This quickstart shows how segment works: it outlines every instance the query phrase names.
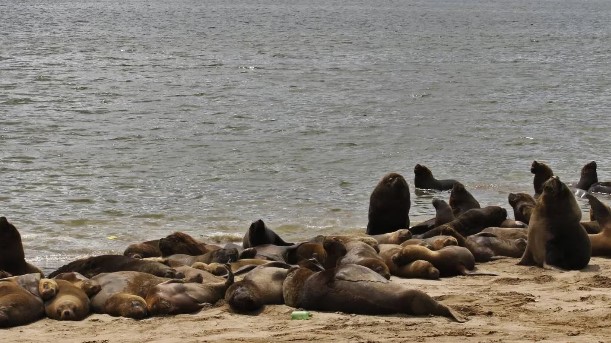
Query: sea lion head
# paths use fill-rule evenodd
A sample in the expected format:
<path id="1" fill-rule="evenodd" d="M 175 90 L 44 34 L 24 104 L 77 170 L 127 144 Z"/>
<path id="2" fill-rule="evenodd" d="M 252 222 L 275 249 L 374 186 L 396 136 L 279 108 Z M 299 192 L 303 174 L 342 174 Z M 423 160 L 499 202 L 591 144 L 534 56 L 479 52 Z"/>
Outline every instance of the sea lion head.
<path id="1" fill-rule="evenodd" d="M 549 179 L 543 184 L 543 194 L 549 197 L 549 196 L 556 197 L 563 195 L 565 189 L 568 190 L 568 188 L 565 184 L 561 182 L 558 176 L 554 176 Z"/>
<path id="2" fill-rule="evenodd" d="M 58 292 L 59 288 L 59 287 L 56 281 L 52 279 L 41 279 L 39 283 L 38 290 L 38 292 L 41 298 L 46 301 L 47 300 L 54 298 Z"/>
<path id="3" fill-rule="evenodd" d="M 576 187 L 583 190 L 588 190 L 593 184 L 598 182 L 597 173 L 596 168 L 597 170 L 597 165 L 595 161 L 591 161 L 582 167 L 581 172 L 580 179 Z"/>
<path id="4" fill-rule="evenodd" d="M 323 242 L 323 247 L 326 253 L 326 259 L 324 262 L 324 266 L 326 269 L 333 268 L 337 265 L 337 261 L 347 253 L 347 249 L 345 245 L 339 238 L 333 237 L 326 237 Z"/>
<path id="5" fill-rule="evenodd" d="M 430 169 L 427 167 L 423 165 L 417 164 L 414 168 L 414 172 L 416 176 L 420 176 L 423 177 L 428 176 L 432 177 L 433 175 Z"/>
<path id="6" fill-rule="evenodd" d="M 259 309 L 264 306 L 260 291 L 256 284 L 250 280 L 242 280 L 231 285 L 226 292 L 225 300 L 231 308 L 233 310 L 239 313 L 246 312 L 251 312 Z"/>
<path id="7" fill-rule="evenodd" d="M 107 313 L 113 316 L 118 316 L 136 319 L 140 319 L 145 318 L 148 314 L 146 301 L 142 297 L 135 295 L 123 293 L 117 293 L 106 300 L 104 307 L 104 313 Z"/>
<path id="8" fill-rule="evenodd" d="M 185 254 L 195 256 L 205 254 L 208 250 L 205 245 L 187 234 L 182 232 L 175 232 L 159 240 L 159 249 L 163 257 L 169 256 L 175 254 Z"/>

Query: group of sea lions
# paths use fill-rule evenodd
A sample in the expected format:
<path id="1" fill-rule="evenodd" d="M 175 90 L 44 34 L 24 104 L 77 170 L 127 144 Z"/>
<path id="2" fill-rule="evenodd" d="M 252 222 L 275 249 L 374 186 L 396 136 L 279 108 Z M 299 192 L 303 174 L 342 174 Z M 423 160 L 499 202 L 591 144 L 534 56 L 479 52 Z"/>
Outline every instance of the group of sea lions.
<path id="1" fill-rule="evenodd" d="M 436 180 L 428 168 L 419 164 L 414 169 L 416 187 L 450 192 L 449 202 L 436 198 L 432 203 L 436 212 L 435 217 L 413 226 L 409 227 L 410 191 L 406 180 L 399 173 L 389 173 L 381 179 L 371 194 L 366 234 L 317 236 L 297 243 L 287 242 L 260 220 L 252 222 L 240 244 L 229 243 L 223 246 L 200 241 L 182 232 L 176 232 L 159 239 L 129 245 L 122 255 L 100 255 L 72 261 L 52 272 L 45 278 L 39 269 L 26 262 L 19 232 L 5 217 L 0 217 L 0 327 L 23 325 L 45 317 L 58 320 L 82 320 L 92 312 L 138 319 L 153 316 L 195 312 L 222 299 L 232 312 L 256 313 L 268 304 L 284 304 L 301 309 L 366 314 L 384 314 L 439 315 L 461 322 L 466 318 L 419 290 L 413 289 L 391 277 L 436 279 L 458 275 L 494 275 L 476 270 L 476 263 L 507 257 L 521 258 L 518 264 L 567 269 L 581 269 L 587 266 L 591 256 L 611 256 L 611 209 L 590 193 L 606 183 L 578 182 L 591 206 L 590 221 L 582 221 L 580 208 L 572 191 L 543 163 L 533 161 L 531 171 L 534 175 L 534 193 L 509 193 L 508 200 L 516 219 L 507 219 L 507 210 L 499 206 L 482 206 L 458 180 Z M 582 178 L 592 179 L 592 163 L 582 170 Z"/>

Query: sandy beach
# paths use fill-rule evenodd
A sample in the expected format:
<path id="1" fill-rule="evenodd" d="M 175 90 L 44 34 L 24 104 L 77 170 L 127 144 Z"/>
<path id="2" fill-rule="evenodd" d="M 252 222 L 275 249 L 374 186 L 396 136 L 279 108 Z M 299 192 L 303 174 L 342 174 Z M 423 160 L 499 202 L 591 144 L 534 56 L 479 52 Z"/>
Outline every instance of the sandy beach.
<path id="1" fill-rule="evenodd" d="M 243 315 L 232 313 L 222 301 L 195 314 L 150 318 L 140 321 L 95 314 L 80 322 L 61 322 L 45 319 L 26 326 L 0 330 L 2 342 L 79 342 L 83 343 L 122 342 L 204 342 L 212 341 L 277 342 L 298 341 L 369 342 L 385 341 L 390 342 L 520 342 L 524 341 L 583 342 L 606 342 L 611 336 L 611 297 L 608 292 L 611 287 L 611 260 L 603 258 L 592 258 L 588 267 L 580 271 L 545 270 L 534 267 L 516 266 L 517 259 L 508 258 L 478 265 L 478 270 L 495 273 L 499 276 L 466 276 L 447 278 L 437 281 L 414 279 L 393 279 L 424 291 L 468 317 L 467 323 L 457 323 L 442 317 L 415 317 L 404 315 L 373 316 L 318 312 L 313 311 L 311 320 L 290 320 L 290 314 L 295 309 L 282 305 L 267 306 L 259 315 Z"/>

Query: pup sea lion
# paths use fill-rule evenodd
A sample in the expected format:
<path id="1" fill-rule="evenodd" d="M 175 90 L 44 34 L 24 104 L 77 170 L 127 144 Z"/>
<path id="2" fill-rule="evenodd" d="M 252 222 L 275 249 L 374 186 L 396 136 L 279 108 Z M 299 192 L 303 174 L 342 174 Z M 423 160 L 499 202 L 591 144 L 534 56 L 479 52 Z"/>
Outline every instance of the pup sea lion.
<path id="1" fill-rule="evenodd" d="M 43 300 L 40 296 L 38 289 L 41 278 L 40 274 L 35 273 L 33 274 L 26 274 L 14 277 L 0 279 L 0 328 L 12 327 L 31 323 L 43 317 L 44 315 L 44 309 Z"/>
<path id="2" fill-rule="evenodd" d="M 243 248 L 255 247 L 259 245 L 271 244 L 281 246 L 290 246 L 294 244 L 285 242 L 282 238 L 273 231 L 267 227 L 265 223 L 260 219 L 252 223 L 243 238 Z"/>
<path id="3" fill-rule="evenodd" d="M 106 273 L 120 271 L 138 271 L 148 273 L 162 277 L 173 278 L 181 278 L 184 276 L 168 266 L 158 262 L 132 258 L 121 255 L 100 255 L 77 260 L 63 266 L 50 274 L 49 277 L 54 277 L 59 274 L 67 272 L 77 272 L 88 278 L 91 278 L 96 275 L 102 273 Z"/>
<path id="4" fill-rule="evenodd" d="M 246 274 L 242 280 L 235 283 L 228 288 L 225 296 L 225 300 L 232 310 L 236 312 L 251 312 L 261 309 L 264 305 L 271 304 L 283 304 L 284 300 L 282 290 L 283 283 L 288 273 L 288 268 L 272 267 L 264 265 L 255 268 Z"/>
<path id="5" fill-rule="evenodd" d="M 582 167 L 581 172 L 580 179 L 576 186 L 580 190 L 592 193 L 600 193 L 611 194 L 611 182 L 599 182 L 597 175 L 597 165 L 595 161 L 591 161 Z"/>
<path id="6" fill-rule="evenodd" d="M 449 200 L 449 204 L 452 209 L 454 217 L 457 217 L 461 214 L 471 209 L 481 208 L 479 203 L 473 196 L 470 192 L 468 192 L 463 184 L 457 181 L 454 185 L 451 191 Z"/>
<path id="7" fill-rule="evenodd" d="M 439 279 L 439 270 L 433 266 L 430 262 L 422 260 L 417 260 L 404 265 L 399 265 L 393 260 L 393 256 L 401 251 L 402 246 L 391 244 L 383 244 L 380 248 L 380 256 L 384 261 L 386 263 L 391 274 L 403 278 Z"/>
<path id="8" fill-rule="evenodd" d="M 423 189 L 432 189 L 441 191 L 450 190 L 457 181 L 452 179 L 447 179 L 439 180 L 434 178 L 433 174 L 430 169 L 423 165 L 417 164 L 414 169 L 415 178 L 414 179 L 414 184 L 416 188 Z"/>
<path id="9" fill-rule="evenodd" d="M 367 228 L 366 233 L 370 235 L 375 235 L 387 233 L 395 231 L 399 229 L 409 228 L 409 212 L 411 204 L 409 187 L 405 179 L 399 173 L 389 173 L 382 178 L 374 189 L 370 196 Z"/>
<path id="10" fill-rule="evenodd" d="M 466 248 L 458 246 L 447 246 L 437 251 L 433 251 L 425 247 L 414 245 L 409 245 L 402 248 L 400 252 L 392 256 L 393 262 L 398 265 L 404 265 L 417 260 L 423 260 L 431 262 L 434 267 L 438 269 L 441 277 L 461 275 L 491 275 L 493 274 L 476 273 L 472 272 L 475 268 L 475 259 L 472 253 Z"/>
<path id="11" fill-rule="evenodd" d="M 373 248 L 365 243 L 358 241 L 353 241 L 345 244 L 347 253 L 337 261 L 338 265 L 351 264 L 356 264 L 364 266 L 378 273 L 386 279 L 390 279 L 390 272 L 387 265 L 384 261 Z"/>
<path id="12" fill-rule="evenodd" d="M 550 178 L 554 175 L 552 170 L 549 166 L 544 163 L 538 162 L 535 160 L 531 165 L 531 172 L 534 176 L 533 183 L 535 195 L 534 196 L 535 198 L 539 197 L 543 190 L 543 184 Z"/>
<path id="13" fill-rule="evenodd" d="M 533 197 L 526 193 L 509 193 L 508 198 L 508 202 L 512 207 L 514 214 L 515 220 L 528 224 L 530 220 L 531 215 L 536 203 L 536 201 Z"/>
<path id="14" fill-rule="evenodd" d="M 543 192 L 537 201 L 530 219 L 527 246 L 519 265 L 535 265 L 541 267 L 552 265 L 563 269 L 576 270 L 584 268 L 588 265 L 591 254 L 591 245 L 590 240 L 585 230 L 580 223 L 582 212 L 572 192 L 558 177 L 554 176 L 544 183 Z"/>
<path id="15" fill-rule="evenodd" d="M 597 212 L 596 213 L 597 220 L 601 228 L 601 232 L 597 234 L 590 234 L 589 237 L 591 244 L 592 251 L 591 256 L 611 256 L 611 209 L 592 194 L 587 194 L 586 197 L 587 197 L 591 207 L 591 211 Z"/>
<path id="16" fill-rule="evenodd" d="M 58 279 L 54 281 L 58 284 L 58 291 L 55 297 L 45 303 L 45 312 L 49 318 L 57 320 L 68 320 L 77 321 L 82 320 L 88 316 L 90 312 L 90 300 L 86 293 L 80 288 L 65 280 Z"/>
<path id="17" fill-rule="evenodd" d="M 341 311 L 346 313 L 365 314 L 383 314 L 404 313 L 417 316 L 434 315 L 444 316 L 459 322 L 464 322 L 464 318 L 446 306 L 438 302 L 422 291 L 409 289 L 404 285 L 388 280 L 368 268 L 358 265 L 348 264 L 339 267 L 317 272 L 304 268 L 296 268 L 289 271 L 283 286 L 283 292 L 286 304 L 293 307 L 309 310 L 332 311 Z"/>
<path id="18" fill-rule="evenodd" d="M 3 271 L 11 275 L 16 276 L 31 273 L 40 273 L 42 276 L 42 271 L 36 267 L 26 262 L 20 233 L 13 224 L 9 223 L 6 217 L 0 217 L 0 271 Z"/>
<path id="19" fill-rule="evenodd" d="M 412 232 L 408 229 L 399 229 L 399 230 L 389 233 L 378 235 L 371 236 L 380 244 L 400 244 L 405 241 L 412 238 Z"/>
<path id="20" fill-rule="evenodd" d="M 199 241 L 187 234 L 182 232 L 175 232 L 159 240 L 159 247 L 162 257 L 178 254 L 184 254 L 197 256 L 198 255 L 202 255 L 210 251 L 220 249 L 219 246 L 204 243 Z"/>

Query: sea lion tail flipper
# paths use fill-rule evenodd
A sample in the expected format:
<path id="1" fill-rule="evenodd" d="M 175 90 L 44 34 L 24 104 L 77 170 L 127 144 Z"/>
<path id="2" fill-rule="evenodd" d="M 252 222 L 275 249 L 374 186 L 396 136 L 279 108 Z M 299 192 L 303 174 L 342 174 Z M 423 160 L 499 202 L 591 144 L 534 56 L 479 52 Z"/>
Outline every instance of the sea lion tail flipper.
<path id="1" fill-rule="evenodd" d="M 228 287 L 234 283 L 234 274 L 232 270 L 231 265 L 228 263 L 227 263 L 224 265 L 227 271 L 225 286 Z"/>
<path id="2" fill-rule="evenodd" d="M 424 292 L 417 290 L 411 290 L 409 292 L 411 296 L 411 302 L 410 307 L 413 314 L 418 316 L 427 315 L 437 315 L 447 317 L 461 323 L 467 320 L 465 317 L 443 304 L 434 299 Z"/>
<path id="3" fill-rule="evenodd" d="M 461 274 L 465 276 L 499 276 L 498 274 L 487 272 L 480 272 L 475 269 L 471 270 L 467 270 L 463 265 L 460 275 Z"/>

